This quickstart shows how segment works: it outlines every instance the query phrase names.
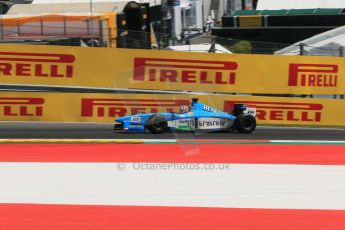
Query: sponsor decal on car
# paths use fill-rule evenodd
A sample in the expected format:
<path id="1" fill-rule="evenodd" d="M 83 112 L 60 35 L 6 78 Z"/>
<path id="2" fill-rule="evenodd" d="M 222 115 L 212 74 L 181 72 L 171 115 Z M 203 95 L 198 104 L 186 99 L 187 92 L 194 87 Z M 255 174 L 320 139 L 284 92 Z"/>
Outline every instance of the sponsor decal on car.
<path id="1" fill-rule="evenodd" d="M 168 126 L 171 127 L 182 127 L 180 126 L 184 127 L 188 126 L 189 127 L 195 127 L 195 119 L 193 118 L 189 118 L 187 119 L 181 119 L 168 121 Z"/>
<path id="2" fill-rule="evenodd" d="M 194 60 L 174 59 L 152 58 L 134 58 L 134 73 L 133 80 L 138 81 L 163 82 L 180 83 L 195 83 L 219 85 L 233 85 L 236 81 L 236 71 L 238 67 L 238 63 L 229 61 L 210 61 Z"/>
<path id="3" fill-rule="evenodd" d="M 176 123 L 181 126 L 188 126 L 195 127 L 195 119 L 193 118 L 189 119 L 184 119 L 176 120 Z"/>
<path id="4" fill-rule="evenodd" d="M 199 118 L 198 121 L 198 129 L 215 129 L 226 128 L 230 128 L 233 122 L 227 119 L 217 118 Z"/>
<path id="5" fill-rule="evenodd" d="M 203 110 L 206 111 L 215 113 L 224 114 L 226 114 L 222 111 L 220 111 L 206 105 L 203 105 Z"/>
<path id="6" fill-rule="evenodd" d="M 248 107 L 247 106 L 246 110 L 243 111 L 243 113 L 249 114 L 255 117 L 256 115 L 256 108 Z"/>

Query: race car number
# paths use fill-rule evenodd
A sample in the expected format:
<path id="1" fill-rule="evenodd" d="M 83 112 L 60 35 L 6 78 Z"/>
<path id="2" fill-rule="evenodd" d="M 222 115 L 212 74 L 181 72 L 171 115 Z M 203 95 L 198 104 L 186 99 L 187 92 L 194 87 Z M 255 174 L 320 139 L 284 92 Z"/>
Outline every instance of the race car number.
<path id="1" fill-rule="evenodd" d="M 140 122 L 141 121 L 141 117 L 137 116 L 132 116 L 131 118 L 131 122 Z"/>

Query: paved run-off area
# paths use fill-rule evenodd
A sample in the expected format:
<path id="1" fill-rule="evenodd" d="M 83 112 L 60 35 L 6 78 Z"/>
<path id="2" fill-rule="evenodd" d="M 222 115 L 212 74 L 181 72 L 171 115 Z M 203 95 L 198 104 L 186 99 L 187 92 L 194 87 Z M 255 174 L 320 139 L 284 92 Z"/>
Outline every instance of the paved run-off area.
<path id="1" fill-rule="evenodd" d="M 258 141 L 240 140 L 236 141 L 214 140 L 193 141 L 183 140 L 162 143 L 151 140 L 150 144 L 129 143 L 125 144 L 105 143 L 5 143 L 0 145 L 0 229 L 51 229 L 83 230 L 114 229 L 224 229 L 255 230 L 336 229 L 345 229 L 345 144 L 341 142 L 328 142 Z"/>

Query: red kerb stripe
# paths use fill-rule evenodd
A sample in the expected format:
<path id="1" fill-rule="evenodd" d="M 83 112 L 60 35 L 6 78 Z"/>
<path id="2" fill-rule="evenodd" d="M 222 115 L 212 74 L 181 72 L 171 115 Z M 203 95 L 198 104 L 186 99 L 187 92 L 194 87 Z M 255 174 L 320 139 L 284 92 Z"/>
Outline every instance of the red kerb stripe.
<path id="1" fill-rule="evenodd" d="M 116 229 L 127 230 L 170 230 L 174 229 L 183 230 L 213 230 L 217 229 L 256 230 L 292 230 L 303 229 L 308 230 L 345 229 L 345 211 L 313 210 L 286 210 L 264 209 L 198 208 L 172 207 L 102 206 L 58 205 L 0 204 L 0 229 L 13 230 L 62 230 L 112 230 Z"/>
<path id="2" fill-rule="evenodd" d="M 299 164 L 322 165 L 345 165 L 345 145 L 290 145 L 242 144 L 218 144 L 216 145 L 208 144 L 111 144 L 2 144 L 0 147 L 0 162 L 160 162 L 183 163 L 238 163 L 261 164 Z"/>

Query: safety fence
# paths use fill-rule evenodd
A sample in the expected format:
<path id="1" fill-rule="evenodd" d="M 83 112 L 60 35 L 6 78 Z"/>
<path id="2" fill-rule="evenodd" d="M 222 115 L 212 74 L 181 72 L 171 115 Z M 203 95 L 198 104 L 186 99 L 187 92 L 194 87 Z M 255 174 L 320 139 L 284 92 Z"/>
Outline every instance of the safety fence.
<path id="1" fill-rule="evenodd" d="M 109 94 L 87 93 L 53 93 L 31 92 L 0 92 L 0 121 L 37 121 L 60 122 L 113 122 L 117 117 L 135 113 L 152 113 L 168 111 L 172 112 L 177 110 L 180 105 L 189 105 L 191 98 L 197 97 L 202 102 L 228 112 L 231 111 L 234 103 L 246 103 L 248 106 L 257 108 L 257 120 L 259 125 L 271 124 L 282 125 L 328 126 L 343 126 L 345 123 L 345 117 L 338 114 L 345 114 L 345 100 L 300 98 L 276 97 L 239 96 L 219 95 L 198 95 L 198 96 L 187 94 L 183 95 L 169 94 Z"/>
<path id="2" fill-rule="evenodd" d="M 8 45 L 2 44 L 0 54 L 0 85 L 34 85 L 103 88 L 115 88 L 161 90 L 193 91 L 217 93 L 282 94 L 299 94 L 310 95 L 314 94 L 345 95 L 345 62 L 343 58 L 333 57 L 301 57 L 258 55 L 240 55 L 197 53 L 184 53 L 169 51 L 162 51 L 119 49 L 45 46 L 15 45 Z"/>

